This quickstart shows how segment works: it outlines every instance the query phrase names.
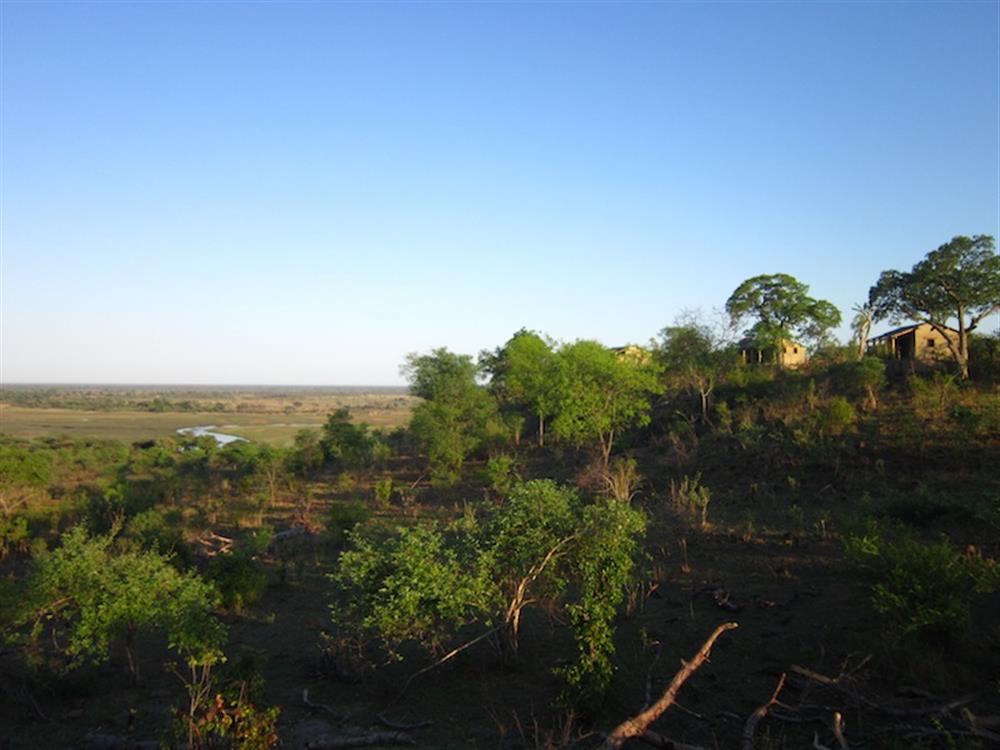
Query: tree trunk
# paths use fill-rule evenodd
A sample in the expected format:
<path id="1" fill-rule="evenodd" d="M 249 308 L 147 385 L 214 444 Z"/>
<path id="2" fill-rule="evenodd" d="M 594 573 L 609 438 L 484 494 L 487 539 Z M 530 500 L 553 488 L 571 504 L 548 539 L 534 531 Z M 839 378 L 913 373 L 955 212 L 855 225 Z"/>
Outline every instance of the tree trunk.
<path id="1" fill-rule="evenodd" d="M 538 416 L 539 421 L 538 436 L 538 441 L 539 447 L 544 447 L 544 415 L 540 414 Z"/>
<path id="2" fill-rule="evenodd" d="M 140 677 L 139 666 L 135 652 L 135 633 L 134 628 L 129 627 L 125 635 L 125 646 L 127 661 L 131 684 L 134 686 L 140 685 Z"/>
<path id="3" fill-rule="evenodd" d="M 960 305 L 957 310 L 958 314 L 959 336 L 958 347 L 959 351 L 958 362 L 961 380 L 966 380 L 969 378 L 968 365 L 968 332 L 966 329 L 966 323 L 964 319 L 964 311 Z"/>

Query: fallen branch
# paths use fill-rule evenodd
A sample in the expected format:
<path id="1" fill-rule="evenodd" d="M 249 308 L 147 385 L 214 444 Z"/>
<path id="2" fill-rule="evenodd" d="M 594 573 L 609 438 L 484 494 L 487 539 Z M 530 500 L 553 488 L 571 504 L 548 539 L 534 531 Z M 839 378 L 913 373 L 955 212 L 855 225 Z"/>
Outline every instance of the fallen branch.
<path id="1" fill-rule="evenodd" d="M 753 750 L 754 744 L 754 737 L 757 725 L 770 713 L 771 709 L 777 701 L 778 696 L 783 688 L 786 677 L 786 673 L 782 673 L 776 687 L 767 703 L 760 706 L 748 717 L 744 726 L 742 741 L 742 750 Z"/>
<path id="2" fill-rule="evenodd" d="M 939 716 L 970 703 L 978 697 L 979 693 L 971 693 L 947 702 L 914 708 L 898 708 L 884 705 L 859 695 L 856 691 L 841 683 L 841 678 L 832 678 L 797 665 L 792 665 L 790 671 L 800 677 L 824 686 L 833 688 L 853 698 L 873 710 L 887 715 L 901 718 L 927 716 Z"/>
<path id="3" fill-rule="evenodd" d="M 849 746 L 843 733 L 843 719 L 840 712 L 834 712 L 833 717 L 833 730 L 834 736 L 838 743 L 840 750 L 849 750 Z"/>
<path id="4" fill-rule="evenodd" d="M 273 534 L 268 544 L 268 551 L 272 550 L 279 543 L 302 536 L 311 534 L 310 529 L 304 526 L 297 526 Z"/>
<path id="5" fill-rule="evenodd" d="M 696 654 L 677 673 L 658 701 L 650 707 L 637 715 L 624 721 L 608 734 L 601 746 L 602 750 L 619 750 L 629 738 L 642 738 L 647 733 L 649 725 L 657 719 L 673 704 L 682 685 L 709 657 L 715 642 L 723 633 L 738 627 L 737 623 L 729 622 L 719 625 Z"/>
<path id="6" fill-rule="evenodd" d="M 309 692 L 308 688 L 304 688 L 302 694 L 302 701 L 305 706 L 313 710 L 325 710 L 337 719 L 343 718 L 329 706 L 325 704 L 317 703 L 312 702 L 309 698 Z"/>
<path id="7" fill-rule="evenodd" d="M 416 744 L 412 738 L 402 732 L 376 732 L 364 735 L 339 737 L 326 737 L 306 743 L 307 750 L 337 750 L 345 748 L 368 747 L 382 745 L 412 745 Z"/>
<path id="8" fill-rule="evenodd" d="M 412 723 L 401 723 L 392 721 L 386 718 L 383 714 L 379 714 L 376 718 L 380 723 L 389 728 L 399 731 L 413 731 L 429 727 L 433 725 L 433 721 L 428 720 Z"/>
<path id="9" fill-rule="evenodd" d="M 159 741 L 139 741 L 124 737 L 99 733 L 89 733 L 84 736 L 81 748 L 85 750 L 157 750 L 160 746 Z"/>
<path id="10" fill-rule="evenodd" d="M 453 649 L 433 663 L 417 671 L 408 678 L 392 703 L 397 703 L 403 696 L 416 678 L 442 665 L 462 652 L 479 642 L 497 633 L 506 626 L 506 621 L 505 623 L 483 633 L 462 645 Z"/>
<path id="11" fill-rule="evenodd" d="M 672 740 L 651 730 L 648 730 L 640 736 L 635 738 L 653 747 L 663 750 L 709 750 L 702 746 L 692 745 Z"/>

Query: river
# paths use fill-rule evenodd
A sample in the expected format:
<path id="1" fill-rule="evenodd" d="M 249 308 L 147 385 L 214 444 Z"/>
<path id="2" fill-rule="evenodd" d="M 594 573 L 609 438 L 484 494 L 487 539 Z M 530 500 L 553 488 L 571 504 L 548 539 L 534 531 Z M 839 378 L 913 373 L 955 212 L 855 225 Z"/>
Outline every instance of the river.
<path id="1" fill-rule="evenodd" d="M 244 438 L 238 436 L 215 432 L 214 433 L 215 425 L 206 425 L 180 428 L 175 431 L 179 434 L 200 437 L 206 436 L 213 437 L 217 442 L 221 446 L 238 441 L 248 441 Z"/>

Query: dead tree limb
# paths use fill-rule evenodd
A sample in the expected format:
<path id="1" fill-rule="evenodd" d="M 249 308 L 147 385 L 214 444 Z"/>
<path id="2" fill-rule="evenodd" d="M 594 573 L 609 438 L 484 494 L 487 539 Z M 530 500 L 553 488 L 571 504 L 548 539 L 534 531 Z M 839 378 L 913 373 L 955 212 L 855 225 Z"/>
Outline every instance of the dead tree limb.
<path id="1" fill-rule="evenodd" d="M 378 714 L 377 717 L 378 722 L 387 727 L 399 731 L 413 731 L 429 727 L 433 725 L 433 721 L 427 720 L 411 723 L 404 723 L 392 721 L 386 718 L 384 714 Z"/>
<path id="2" fill-rule="evenodd" d="M 840 750 L 849 750 L 849 747 L 843 732 L 843 720 L 841 712 L 834 712 L 833 717 L 833 730 L 834 736 L 839 746 Z"/>
<path id="3" fill-rule="evenodd" d="M 506 622 L 483 633 L 462 645 L 453 649 L 430 665 L 419 670 L 413 674 L 406 680 L 397 696 L 390 705 L 397 703 L 403 696 L 416 678 L 442 665 L 456 656 L 463 651 L 480 642 L 488 637 L 500 632 L 506 626 Z"/>
<path id="4" fill-rule="evenodd" d="M 719 625 L 697 652 L 676 674 L 661 697 L 651 706 L 637 715 L 624 721 L 608 734 L 601 746 L 601 750 L 619 750 L 629 738 L 641 738 L 648 730 L 649 725 L 661 716 L 674 702 L 681 686 L 708 659 L 715 642 L 723 633 L 738 627 L 737 623 L 730 622 Z"/>
<path id="5" fill-rule="evenodd" d="M 842 683 L 841 678 L 831 678 L 827 676 L 797 665 L 792 665 L 790 671 L 799 677 L 818 684 L 835 689 L 851 697 L 872 710 L 891 716 L 901 718 L 927 716 L 940 716 L 970 703 L 978 697 L 980 693 L 971 693 L 947 702 L 919 707 L 909 708 L 900 708 L 884 705 L 860 695 L 852 688 Z"/>
<path id="6" fill-rule="evenodd" d="M 308 688 L 304 688 L 302 694 L 302 703 L 308 708 L 314 710 L 324 710 L 326 711 L 339 720 L 339 719 L 343 718 L 328 705 L 319 703 L 312 702 L 309 697 L 309 692 Z"/>
<path id="7" fill-rule="evenodd" d="M 335 737 L 325 737 L 306 743 L 307 750 L 338 750 L 346 748 L 369 747 L 383 745 L 412 745 L 416 744 L 412 738 L 402 732 L 375 732 L 363 735 Z"/>
<path id="8" fill-rule="evenodd" d="M 636 738 L 646 744 L 661 750 L 709 750 L 702 746 L 692 745 L 672 740 L 651 730 L 648 730 L 640 736 Z"/>
<path id="9" fill-rule="evenodd" d="M 747 718 L 744 728 L 742 739 L 742 750 L 753 750 L 754 744 L 754 737 L 757 725 L 770 713 L 771 709 L 777 701 L 778 696 L 783 688 L 786 677 L 786 673 L 782 673 L 776 687 L 767 703 L 760 706 Z"/>

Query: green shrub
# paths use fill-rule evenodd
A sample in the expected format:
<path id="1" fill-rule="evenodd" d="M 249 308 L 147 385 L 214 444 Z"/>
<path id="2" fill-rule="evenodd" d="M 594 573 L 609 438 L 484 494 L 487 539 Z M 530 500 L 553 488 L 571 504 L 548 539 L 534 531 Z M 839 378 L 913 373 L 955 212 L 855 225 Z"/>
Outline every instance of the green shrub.
<path id="1" fill-rule="evenodd" d="M 224 636 L 224 627 L 210 615 L 215 602 L 215 589 L 195 574 L 178 572 L 165 557 L 155 552 L 117 551 L 114 546 L 117 525 L 108 535 L 91 537 L 81 525 L 62 535 L 60 547 L 38 557 L 27 587 L 28 593 L 18 620 L 20 624 L 34 623 L 33 642 L 41 649 L 43 642 L 63 643 L 53 658 L 59 663 L 69 657 L 68 667 L 75 667 L 87 661 L 106 662 L 111 642 L 119 640 L 124 642 L 130 673 L 135 681 L 139 676 L 135 649 L 137 632 L 152 630 L 165 631 L 170 647 L 189 659 L 200 659 L 217 652 Z M 42 632 L 52 629 L 51 637 L 41 639 Z"/>
<path id="2" fill-rule="evenodd" d="M 31 536 L 29 532 L 27 519 L 22 516 L 12 516 L 0 515 L 0 560 L 13 552 L 25 552 L 30 548 Z"/>
<path id="3" fill-rule="evenodd" d="M 857 418 L 856 412 L 853 406 L 846 398 L 838 396 L 830 399 L 816 414 L 816 423 L 817 431 L 824 437 L 834 437 L 843 435 L 855 422 Z"/>
<path id="4" fill-rule="evenodd" d="M 374 485 L 374 496 L 376 508 L 387 508 L 389 505 L 393 490 L 393 482 L 392 478 L 387 476 L 376 481 Z"/>
<path id="5" fill-rule="evenodd" d="M 516 464 L 514 459 L 510 456 L 503 454 L 489 459 L 485 469 L 486 478 L 491 488 L 502 497 L 509 493 L 516 478 Z"/>
<path id="6" fill-rule="evenodd" d="M 367 521 L 372 512 L 361 502 L 345 502 L 343 503 L 334 503 L 329 509 L 325 521 L 328 536 L 332 544 L 339 546 L 343 545 L 347 538 L 347 534 L 357 526 Z"/>
<path id="7" fill-rule="evenodd" d="M 710 489 L 701 484 L 701 472 L 691 476 L 684 476 L 678 484 L 671 478 L 669 488 L 669 500 L 674 513 L 691 523 L 698 522 L 702 528 L 707 526 L 708 509 L 711 499 Z"/>
<path id="8" fill-rule="evenodd" d="M 242 613 L 246 607 L 255 603 L 262 597 L 267 585 L 267 574 L 261 563 L 255 559 L 249 550 L 238 550 L 228 554 L 220 554 L 211 559 L 208 570 L 209 578 L 216 584 L 222 599 L 222 603 L 225 608 L 237 614 Z"/>
<path id="9" fill-rule="evenodd" d="M 182 530 L 177 526 L 179 520 L 175 515 L 170 519 L 158 510 L 150 509 L 131 518 L 127 523 L 121 538 L 125 545 L 140 550 L 150 550 L 165 556 L 175 555 L 180 562 L 187 563 L 191 562 L 191 552 L 184 539 Z"/>
<path id="10" fill-rule="evenodd" d="M 930 543 L 904 532 L 889 535 L 873 524 L 866 532 L 848 535 L 844 540 L 848 560 L 872 581 L 871 597 L 874 608 L 888 619 L 891 636 L 899 640 L 912 636 L 924 636 L 946 641 L 956 639 L 964 635 L 971 621 L 971 605 L 976 594 L 992 592 L 1000 585 L 997 564 L 978 555 L 957 551 L 945 538 Z"/>

